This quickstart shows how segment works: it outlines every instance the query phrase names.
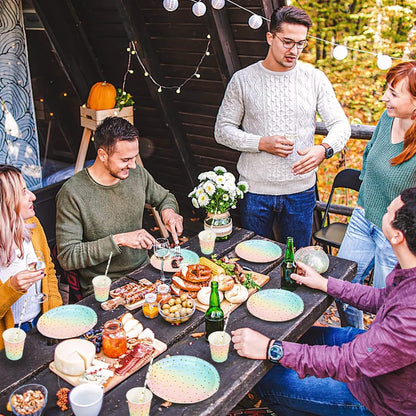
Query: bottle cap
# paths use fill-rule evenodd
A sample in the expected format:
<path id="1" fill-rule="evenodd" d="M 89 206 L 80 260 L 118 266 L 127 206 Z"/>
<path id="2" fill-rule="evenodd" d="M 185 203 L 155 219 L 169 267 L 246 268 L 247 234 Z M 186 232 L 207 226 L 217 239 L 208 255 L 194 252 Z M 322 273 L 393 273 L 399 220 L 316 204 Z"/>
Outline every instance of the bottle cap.
<path id="1" fill-rule="evenodd" d="M 145 295 L 145 302 L 148 303 L 152 303 L 156 302 L 156 294 L 154 293 L 149 293 Z"/>

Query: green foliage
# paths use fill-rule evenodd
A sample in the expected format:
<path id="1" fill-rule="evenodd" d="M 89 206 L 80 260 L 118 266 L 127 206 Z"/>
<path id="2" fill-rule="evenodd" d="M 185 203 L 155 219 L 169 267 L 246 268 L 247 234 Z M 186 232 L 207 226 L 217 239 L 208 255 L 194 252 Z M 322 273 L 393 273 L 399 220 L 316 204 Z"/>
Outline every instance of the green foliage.
<path id="1" fill-rule="evenodd" d="M 131 94 L 124 91 L 120 88 L 117 89 L 116 102 L 116 106 L 120 111 L 125 107 L 134 105 L 134 101 L 132 96 Z"/>

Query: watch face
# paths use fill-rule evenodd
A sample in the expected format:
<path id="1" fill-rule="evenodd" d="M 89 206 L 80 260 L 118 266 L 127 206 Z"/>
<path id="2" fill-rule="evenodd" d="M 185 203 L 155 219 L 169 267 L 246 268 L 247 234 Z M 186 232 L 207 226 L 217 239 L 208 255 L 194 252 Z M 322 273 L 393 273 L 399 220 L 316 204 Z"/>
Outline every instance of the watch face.
<path id="1" fill-rule="evenodd" d="M 330 146 L 327 150 L 326 148 L 326 158 L 329 158 L 333 156 L 334 152 L 332 148 Z"/>
<path id="2" fill-rule="evenodd" d="M 283 349 L 281 343 L 282 342 L 277 341 L 270 347 L 269 352 L 269 361 L 277 363 L 283 356 Z"/>

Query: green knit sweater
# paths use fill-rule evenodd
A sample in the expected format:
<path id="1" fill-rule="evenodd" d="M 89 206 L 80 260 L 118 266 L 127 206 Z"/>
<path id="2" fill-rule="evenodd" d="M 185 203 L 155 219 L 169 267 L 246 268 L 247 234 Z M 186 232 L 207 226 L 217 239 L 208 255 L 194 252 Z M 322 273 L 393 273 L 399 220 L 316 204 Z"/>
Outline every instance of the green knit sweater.
<path id="1" fill-rule="evenodd" d="M 382 224 L 382 219 L 390 203 L 394 199 L 406 188 L 416 186 L 416 156 L 399 165 L 392 166 L 390 160 L 399 154 L 403 149 L 403 142 L 395 144 L 391 144 L 391 133 L 393 118 L 389 117 L 386 111 L 381 117 L 374 132 L 371 140 L 366 147 L 363 156 L 363 163 L 362 172 L 360 177 L 363 181 L 361 186 L 357 203 L 365 209 L 365 215 L 367 219 L 377 226 L 381 228 Z"/>
<path id="2" fill-rule="evenodd" d="M 130 170 L 129 177 L 111 186 L 104 186 L 94 181 L 86 169 L 81 171 L 67 181 L 62 187 L 57 197 L 57 210 L 56 233 L 59 263 L 66 270 L 77 270 L 79 274 L 82 295 L 85 296 L 93 291 L 91 280 L 97 275 L 104 274 L 110 253 L 113 253 L 108 275 L 113 279 L 122 277 L 148 262 L 147 250 L 124 247 L 119 247 L 113 239 L 113 235 L 142 229 L 142 223 L 145 203 L 149 203 L 160 211 L 170 208 L 178 212 L 178 207 L 175 197 L 162 187 L 156 183 L 152 177 L 144 168 L 137 166 L 135 170 Z"/>

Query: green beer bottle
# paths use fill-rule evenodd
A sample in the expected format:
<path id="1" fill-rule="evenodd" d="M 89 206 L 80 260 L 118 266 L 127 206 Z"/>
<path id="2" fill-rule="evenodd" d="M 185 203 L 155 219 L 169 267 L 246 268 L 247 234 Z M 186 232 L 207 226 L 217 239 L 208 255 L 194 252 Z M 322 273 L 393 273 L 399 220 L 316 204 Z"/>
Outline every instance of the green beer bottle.
<path id="1" fill-rule="evenodd" d="M 296 289 L 298 285 L 295 280 L 291 279 L 290 275 L 293 273 L 296 273 L 296 264 L 294 258 L 294 254 L 293 237 L 287 237 L 285 256 L 284 260 L 281 266 L 281 288 L 292 291 Z"/>
<path id="2" fill-rule="evenodd" d="M 224 327 L 224 313 L 220 306 L 220 301 L 218 289 L 218 282 L 212 280 L 211 284 L 211 288 L 210 301 L 209 307 L 205 314 L 205 336 L 207 340 L 210 334 L 216 331 L 222 331 Z"/>

